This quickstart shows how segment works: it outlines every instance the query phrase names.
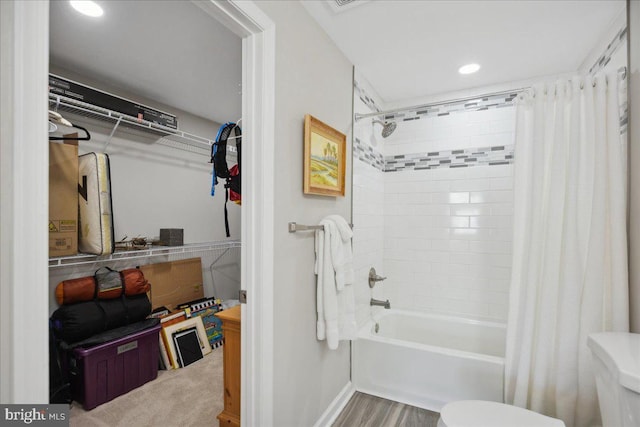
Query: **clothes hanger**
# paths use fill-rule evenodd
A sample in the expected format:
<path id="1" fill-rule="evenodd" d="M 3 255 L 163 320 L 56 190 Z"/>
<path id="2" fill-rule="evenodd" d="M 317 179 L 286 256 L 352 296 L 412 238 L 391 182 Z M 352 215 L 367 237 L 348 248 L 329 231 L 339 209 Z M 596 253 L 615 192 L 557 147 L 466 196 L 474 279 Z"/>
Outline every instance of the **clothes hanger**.
<path id="1" fill-rule="evenodd" d="M 231 130 L 232 133 L 234 131 L 236 127 L 240 127 L 239 125 L 242 120 L 242 118 L 239 118 L 235 123 L 234 127 Z M 234 140 L 240 138 L 242 138 L 242 135 L 238 136 L 236 136 L 235 135 L 227 138 L 227 140 Z"/>
<path id="2" fill-rule="evenodd" d="M 64 136 L 60 137 L 56 136 L 49 136 L 48 140 L 68 140 L 87 141 L 91 139 L 91 136 L 89 132 L 86 128 L 76 125 L 72 123 L 63 117 L 60 113 L 50 110 L 49 111 L 49 133 L 56 132 L 59 126 L 63 126 L 77 129 L 82 130 L 87 135 L 83 137 L 68 137 Z"/>

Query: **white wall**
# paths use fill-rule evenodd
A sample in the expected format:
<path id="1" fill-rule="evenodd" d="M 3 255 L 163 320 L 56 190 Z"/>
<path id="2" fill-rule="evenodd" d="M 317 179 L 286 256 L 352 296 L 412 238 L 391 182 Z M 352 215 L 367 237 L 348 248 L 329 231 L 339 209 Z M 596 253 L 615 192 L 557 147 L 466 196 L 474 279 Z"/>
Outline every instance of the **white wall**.
<path id="1" fill-rule="evenodd" d="M 351 179 L 351 163 L 347 164 L 346 197 L 305 196 L 302 191 L 303 175 L 303 126 L 305 114 L 311 114 L 347 135 L 347 153 L 351 150 L 351 120 L 352 66 L 344 56 L 298 2 L 262 1 L 256 3 L 276 25 L 276 63 L 275 84 L 276 158 L 274 235 L 276 243 L 274 274 L 274 352 L 273 378 L 274 425 L 285 427 L 312 426 L 349 381 L 349 342 L 341 342 L 337 350 L 329 350 L 326 343 L 316 340 L 316 288 L 314 270 L 314 236 L 310 232 L 288 233 L 287 225 L 291 220 L 303 224 L 316 224 L 326 215 L 338 213 L 350 221 Z"/>
<path id="2" fill-rule="evenodd" d="M 640 333 L 640 53 L 640 2 L 630 1 L 627 2 L 629 17 L 629 60 L 630 64 L 629 75 L 629 132 L 630 144 L 629 148 L 630 166 L 629 188 L 630 198 L 629 233 L 630 298 L 631 304 L 630 310 L 631 322 L 631 332 Z"/>

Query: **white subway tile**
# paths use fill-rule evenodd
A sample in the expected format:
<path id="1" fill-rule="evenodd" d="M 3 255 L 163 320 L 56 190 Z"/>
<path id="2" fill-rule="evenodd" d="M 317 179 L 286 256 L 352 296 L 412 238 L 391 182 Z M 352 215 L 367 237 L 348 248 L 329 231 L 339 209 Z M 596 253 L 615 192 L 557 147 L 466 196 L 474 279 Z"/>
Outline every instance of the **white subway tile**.
<path id="1" fill-rule="evenodd" d="M 504 220 L 502 217 L 480 216 L 475 217 L 473 215 L 470 219 L 470 228 L 496 228 L 500 227 L 504 225 Z"/>
<path id="2" fill-rule="evenodd" d="M 435 240 L 430 240 L 431 248 L 431 249 L 440 251 L 444 251 L 449 250 L 449 240 L 447 239 L 433 239 Z"/>
<path id="3" fill-rule="evenodd" d="M 494 266 L 490 267 L 489 277 L 493 279 L 504 280 L 510 280 L 511 272 L 511 268 L 509 267 L 503 267 Z"/>
<path id="4" fill-rule="evenodd" d="M 481 191 L 492 190 L 491 183 L 485 180 L 471 179 L 459 179 L 451 182 L 450 190 L 460 192 Z"/>
<path id="5" fill-rule="evenodd" d="M 469 228 L 470 226 L 470 217 L 466 216 L 452 216 L 450 217 L 449 218 L 450 222 L 449 226 L 452 228 Z"/>
<path id="6" fill-rule="evenodd" d="M 489 314 L 488 312 L 489 317 L 496 319 L 497 321 L 506 322 L 508 317 L 508 303 L 499 304 L 495 303 L 489 305 Z"/>
<path id="7" fill-rule="evenodd" d="M 490 215 L 492 212 L 492 205 L 472 204 L 462 204 L 458 205 L 451 205 L 450 210 L 450 214 L 456 216 L 471 216 Z"/>
<path id="8" fill-rule="evenodd" d="M 491 230 L 491 238 L 497 241 L 512 241 L 513 237 L 512 221 L 510 221 L 506 220 L 502 224 L 502 228 L 495 229 Z"/>
<path id="9" fill-rule="evenodd" d="M 509 215 L 509 216 L 513 215 L 514 210 L 513 203 L 514 202 L 511 202 L 507 203 L 499 203 L 491 204 L 491 215 L 500 216 L 505 216 Z"/>
<path id="10" fill-rule="evenodd" d="M 497 178 L 491 178 L 489 179 L 490 189 L 495 190 L 509 190 L 513 189 L 513 177 L 499 177 Z M 484 188 L 481 190 L 488 190 L 489 188 Z"/>
<path id="11" fill-rule="evenodd" d="M 452 239 L 470 240 L 489 239 L 492 235 L 493 230 L 487 229 L 470 228 L 468 229 L 451 229 L 450 235 Z"/>
<path id="12" fill-rule="evenodd" d="M 449 253 L 444 251 L 434 251 L 430 250 L 428 251 L 414 251 L 415 255 L 414 259 L 420 263 L 439 263 L 444 264 L 449 262 Z"/>
<path id="13" fill-rule="evenodd" d="M 452 251 L 461 252 L 465 252 L 469 250 L 469 244 L 470 242 L 463 240 L 448 240 L 449 248 Z"/>
<path id="14" fill-rule="evenodd" d="M 470 192 L 470 203 L 498 203 L 513 202 L 513 192 L 505 190 L 506 191 L 492 191 Z"/>
<path id="15" fill-rule="evenodd" d="M 468 268 L 469 274 L 472 276 L 483 277 L 490 277 L 494 267 L 486 263 L 483 263 L 479 264 L 469 265 L 469 270 Z"/>
<path id="16" fill-rule="evenodd" d="M 494 291 L 497 291 L 504 292 L 508 293 L 510 289 L 510 280 L 508 279 L 492 279 L 491 282 L 490 289 Z"/>

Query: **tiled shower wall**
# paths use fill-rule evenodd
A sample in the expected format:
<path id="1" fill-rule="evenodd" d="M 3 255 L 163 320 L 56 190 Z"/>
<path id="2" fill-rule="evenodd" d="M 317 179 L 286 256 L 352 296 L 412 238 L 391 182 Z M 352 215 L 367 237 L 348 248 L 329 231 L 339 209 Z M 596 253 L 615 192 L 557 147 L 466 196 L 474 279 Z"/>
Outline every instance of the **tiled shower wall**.
<path id="1" fill-rule="evenodd" d="M 385 144 L 386 172 L 384 176 L 385 201 L 384 208 L 384 269 L 388 277 L 385 292 L 394 308 L 429 311 L 447 314 L 506 321 L 510 272 L 513 204 L 513 144 L 516 109 L 508 103 L 488 110 L 462 112 L 399 123 L 397 133 L 388 138 Z M 406 162 L 395 171 L 388 165 L 391 158 L 403 162 L 403 158 L 426 159 L 422 168 L 414 161 Z"/>
<path id="2" fill-rule="evenodd" d="M 369 303 L 372 293 L 368 285 L 368 272 L 371 267 L 375 267 L 379 275 L 384 273 L 383 247 L 384 221 L 384 162 L 381 150 L 381 138 L 373 136 L 374 129 L 371 125 L 371 121 L 363 119 L 357 123 L 354 129 L 353 160 L 353 206 L 352 215 L 354 226 L 353 248 L 354 253 L 356 316 L 359 325 L 365 323 L 370 316 L 371 310 Z M 365 80 L 360 78 L 354 89 L 354 112 L 364 114 L 379 110 L 376 104 L 376 95 L 368 86 Z M 376 288 L 376 294 L 382 291 L 383 285 Z M 379 133 L 381 128 L 377 124 L 375 129 Z"/>
<path id="3" fill-rule="evenodd" d="M 380 136 L 380 128 L 377 124 L 373 140 L 371 121 L 363 118 L 354 127 L 354 262 L 357 268 L 356 299 L 357 321 L 362 325 L 377 308 L 369 308 L 369 298 L 390 299 L 392 307 L 506 321 L 510 275 L 513 202 L 513 151 L 515 112 L 511 94 L 504 97 L 480 98 L 466 103 L 396 114 L 388 118 L 398 122 L 397 130 L 385 141 Z M 626 54 L 627 33 L 624 14 L 613 25 L 600 52 L 596 46 L 592 56 L 586 58 L 580 73 L 593 74 L 602 70 L 616 70 L 627 63 Z M 382 103 L 368 83 L 356 74 L 354 112 L 359 113 L 384 110 Z M 388 278 L 371 290 L 367 286 L 366 275 L 371 265 Z M 623 117 L 623 130 L 627 120 Z"/>
<path id="4" fill-rule="evenodd" d="M 393 308 L 429 311 L 453 315 L 506 321 L 511 255 L 511 229 L 513 205 L 512 180 L 515 111 L 509 95 L 489 100 L 487 109 L 466 111 L 458 106 L 410 120 L 398 119 L 398 126 L 393 135 L 383 140 L 380 135 L 380 125 L 372 127 L 370 119 L 358 120 L 354 132 L 354 198 L 353 202 L 354 250 L 356 273 L 356 311 L 359 324 L 363 324 L 371 315 L 370 298 L 390 299 Z M 354 109 L 361 114 L 377 108 L 371 96 L 362 96 L 367 84 L 360 83 L 355 92 Z M 366 280 L 370 266 L 389 279 L 370 290 Z"/>

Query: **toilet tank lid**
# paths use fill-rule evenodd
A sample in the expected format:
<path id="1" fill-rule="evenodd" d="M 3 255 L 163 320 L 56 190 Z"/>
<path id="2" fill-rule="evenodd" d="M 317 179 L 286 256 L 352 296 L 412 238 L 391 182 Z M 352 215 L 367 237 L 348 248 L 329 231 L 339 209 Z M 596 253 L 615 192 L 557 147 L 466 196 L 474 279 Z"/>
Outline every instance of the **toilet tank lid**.
<path id="1" fill-rule="evenodd" d="M 619 377 L 619 381 L 621 385 L 637 393 L 640 393 L 640 334 L 636 334 L 623 332 L 602 332 L 600 333 L 594 333 L 589 335 L 587 343 L 594 355 L 603 361 L 608 368 L 613 372 L 617 372 Z"/>

